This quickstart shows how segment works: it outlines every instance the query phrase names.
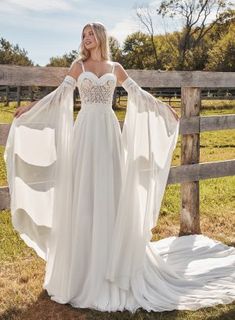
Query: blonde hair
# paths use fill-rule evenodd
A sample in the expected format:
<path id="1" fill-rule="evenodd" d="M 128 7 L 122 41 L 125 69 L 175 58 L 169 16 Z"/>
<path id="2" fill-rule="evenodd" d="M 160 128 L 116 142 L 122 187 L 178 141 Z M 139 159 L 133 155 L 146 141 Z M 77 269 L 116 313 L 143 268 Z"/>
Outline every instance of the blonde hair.
<path id="1" fill-rule="evenodd" d="M 85 48 L 83 40 L 83 33 L 86 27 L 90 26 L 93 32 L 98 45 L 96 49 L 101 51 L 101 58 L 105 60 L 111 60 L 111 57 L 109 43 L 108 34 L 106 29 L 104 25 L 100 22 L 95 22 L 93 23 L 88 23 L 83 27 L 81 35 L 81 43 L 79 48 L 79 52 L 74 62 L 76 62 L 80 60 L 84 61 L 90 57 L 90 51 Z"/>

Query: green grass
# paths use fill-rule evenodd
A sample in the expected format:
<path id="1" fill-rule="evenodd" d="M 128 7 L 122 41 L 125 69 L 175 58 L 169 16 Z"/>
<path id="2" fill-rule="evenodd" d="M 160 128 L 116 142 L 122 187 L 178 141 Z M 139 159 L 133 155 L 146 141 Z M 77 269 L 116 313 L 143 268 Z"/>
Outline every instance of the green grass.
<path id="1" fill-rule="evenodd" d="M 4 146 L 0 146 L 0 186 L 6 186 L 7 184 L 7 179 L 6 174 L 5 163 L 3 157 L 3 155 L 5 148 Z"/>
<path id="2" fill-rule="evenodd" d="M 199 184 L 200 202 L 201 229 L 204 234 L 208 236 L 223 242 L 229 245 L 235 245 L 235 192 L 234 194 L 235 186 L 235 176 L 230 177 L 214 178 L 213 179 L 201 180 Z M 179 183 L 174 185 L 167 185 L 166 190 L 161 207 L 159 219 L 154 229 L 153 227 L 153 240 L 157 240 L 166 237 L 166 236 L 177 235 L 179 231 L 180 215 L 180 187 Z"/>
<path id="3" fill-rule="evenodd" d="M 227 305 L 221 305 L 211 308 L 204 308 L 197 311 L 178 311 L 157 313 L 141 310 L 132 316 L 128 312 L 114 313 L 101 312 L 85 309 L 75 309 L 68 305 L 61 305 L 51 301 L 47 294 L 42 288 L 45 266 L 45 262 L 35 254 L 33 250 L 26 246 L 11 225 L 11 216 L 9 210 L 3 210 L 0 214 L 0 320 L 21 319 L 64 319 L 130 319 L 193 320 L 235 320 L 235 303 Z M 235 245 L 235 176 L 234 176 L 200 181 L 200 203 L 201 229 L 203 233 L 230 245 Z M 200 162 L 219 161 L 235 158 L 235 130 L 222 130 L 224 131 L 205 132 L 200 135 Z M 156 226 L 152 231 L 154 240 L 169 236 L 178 234 L 180 217 L 180 184 L 167 185 L 162 204 L 159 219 Z M 227 101 L 225 110 L 221 108 L 225 102 L 215 101 L 203 101 L 202 115 L 235 113 L 235 102 Z M 14 105 L 8 107 L 0 107 L 0 123 L 11 123 Z M 4 147 L 0 147 L 0 186 L 6 185 L 6 173 L 3 158 Z M 180 136 L 173 156 L 172 165 L 180 165 Z M 125 98 L 121 103 L 120 108 L 115 111 L 119 120 L 123 120 L 125 116 Z"/>
<path id="4" fill-rule="evenodd" d="M 21 259 L 25 259 L 29 258 L 36 257 L 36 254 L 34 254 L 34 251 L 29 248 L 21 239 L 18 235 L 18 234 L 14 229 L 12 226 L 11 219 L 10 211 L 8 210 L 2 210 L 0 216 L 0 222 L 1 226 L 0 231 L 0 244 L 1 242 L 0 251 L 0 262 L 13 262 L 20 258 Z"/>

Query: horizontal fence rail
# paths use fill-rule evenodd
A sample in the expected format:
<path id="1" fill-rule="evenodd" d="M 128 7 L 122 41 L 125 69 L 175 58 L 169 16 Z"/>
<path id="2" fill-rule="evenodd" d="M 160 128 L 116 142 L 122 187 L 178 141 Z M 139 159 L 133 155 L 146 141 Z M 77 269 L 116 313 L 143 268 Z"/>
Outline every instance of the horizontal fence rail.
<path id="1" fill-rule="evenodd" d="M 167 88 L 171 87 L 178 88 L 184 87 L 223 88 L 228 88 L 226 87 L 234 88 L 235 84 L 235 72 L 216 72 L 194 71 L 167 71 L 145 70 L 137 70 L 127 69 L 128 74 L 142 87 L 162 87 Z M 38 67 L 24 66 L 0 65 L 0 85 L 25 86 L 30 86 L 34 85 L 36 86 L 55 87 L 60 84 L 67 73 L 68 68 L 62 67 Z"/>

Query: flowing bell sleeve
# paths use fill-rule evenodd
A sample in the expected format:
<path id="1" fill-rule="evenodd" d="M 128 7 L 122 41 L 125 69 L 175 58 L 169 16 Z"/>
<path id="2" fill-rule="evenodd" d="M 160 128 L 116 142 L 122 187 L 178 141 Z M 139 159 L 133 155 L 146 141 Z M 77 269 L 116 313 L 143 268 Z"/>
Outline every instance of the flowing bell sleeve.
<path id="1" fill-rule="evenodd" d="M 127 91 L 128 95 L 126 116 L 123 124 L 122 137 L 125 157 L 124 176 L 124 182 L 121 190 L 118 209 L 113 233 L 112 244 L 107 269 L 106 278 L 118 284 L 121 289 L 128 290 L 132 277 L 137 276 L 138 272 L 142 272 L 146 248 L 152 236 L 151 229 L 156 225 L 169 173 L 173 152 L 176 146 L 179 132 L 179 122 L 172 113 L 168 105 L 157 99 L 152 95 L 143 89 L 129 76 L 122 84 L 123 88 Z"/>
<path id="2" fill-rule="evenodd" d="M 65 245 L 68 240 L 65 236 L 63 230 L 66 230 L 70 221 L 70 212 L 72 189 L 72 166 L 71 162 L 73 125 L 73 94 L 76 84 L 76 80 L 72 77 L 67 75 L 59 86 L 52 92 L 40 100 L 28 111 L 24 113 L 19 117 L 13 119 L 7 140 L 4 155 L 4 159 L 6 164 L 8 185 L 10 193 L 10 207 L 13 227 L 28 246 L 33 248 L 42 259 L 47 260 L 50 252 L 50 261 L 48 261 L 48 271 L 51 269 L 54 262 L 54 254 L 57 248 Z"/>

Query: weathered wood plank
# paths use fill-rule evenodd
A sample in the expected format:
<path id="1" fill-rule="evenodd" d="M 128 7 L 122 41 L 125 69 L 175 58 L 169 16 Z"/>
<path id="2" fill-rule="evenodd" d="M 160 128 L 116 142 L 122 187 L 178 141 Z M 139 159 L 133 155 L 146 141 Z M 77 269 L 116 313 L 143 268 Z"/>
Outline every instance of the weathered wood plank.
<path id="1" fill-rule="evenodd" d="M 212 131 L 230 129 L 234 129 L 235 127 L 235 115 L 226 115 L 222 116 L 193 116 L 189 119 L 181 117 L 180 122 L 180 126 L 179 133 L 182 134 L 190 134 L 208 131 Z M 10 127 L 10 124 L 1 124 L 0 122 L 0 145 L 5 145 Z M 124 120 L 119 120 L 119 122 L 121 130 L 122 130 Z"/>
<path id="2" fill-rule="evenodd" d="M 11 124 L 5 124 L 1 123 L 0 126 L 0 145 L 5 146 L 6 144 L 7 139 L 9 132 Z"/>
<path id="3" fill-rule="evenodd" d="M 164 88 L 173 87 L 177 88 L 184 87 L 198 87 L 209 88 L 234 87 L 235 81 L 235 72 L 218 72 L 196 71 L 168 71 L 146 70 L 139 70 L 127 69 L 128 74 L 142 87 L 166 87 Z M 38 86 L 58 86 L 63 80 L 69 68 L 61 67 L 38 67 L 26 66 L 4 65 L 0 65 L 0 85 L 23 86 L 29 86 L 33 85 Z"/>
<path id="4" fill-rule="evenodd" d="M 23 86 L 58 86 L 63 80 L 63 79 L 67 73 L 68 68 L 60 67 L 38 67 L 24 66 L 4 65 L 0 65 L 0 85 Z"/>
<path id="5" fill-rule="evenodd" d="M 187 118 L 181 117 L 180 122 L 180 128 L 179 133 L 182 134 L 187 134 L 203 132 L 209 131 L 213 131 L 229 129 L 234 129 L 235 127 L 235 115 L 231 114 L 229 115 L 225 115 L 203 116 L 193 116 L 189 118 Z"/>
<path id="6" fill-rule="evenodd" d="M 0 187 L 0 210 L 9 209 L 10 207 L 10 197 L 9 188 L 6 186 L 2 187 Z"/>
<path id="7" fill-rule="evenodd" d="M 235 129 L 235 115 L 231 114 L 230 115 L 226 115 L 220 116 L 222 115 L 206 116 L 201 116 L 200 119 L 200 132 L 208 131 L 212 131 L 228 129 Z"/>
<path id="8" fill-rule="evenodd" d="M 206 179 L 223 177 L 227 176 L 231 176 L 235 175 L 235 160 L 224 160 L 226 161 L 209 162 L 176 166 L 171 167 L 170 172 L 168 178 L 167 184 L 173 184 L 194 181 L 198 181 Z"/>
<path id="9" fill-rule="evenodd" d="M 188 134 L 199 133 L 200 131 L 200 116 L 192 116 L 189 118 L 183 117 L 181 114 L 180 123 L 179 134 Z"/>
<path id="10" fill-rule="evenodd" d="M 199 181 L 192 181 L 190 182 L 185 182 L 181 183 L 181 205 L 180 230 L 179 235 L 196 234 L 201 233 L 200 229 L 199 206 Z M 181 88 L 181 107 L 182 117 L 187 119 L 193 116 L 199 116 L 200 112 L 201 100 L 201 92 L 200 88 L 186 87 Z M 199 133 L 194 133 L 192 134 L 188 134 L 182 135 L 181 144 L 181 165 L 199 163 L 200 149 L 200 137 Z"/>
<path id="11" fill-rule="evenodd" d="M 185 165 L 177 166 L 173 166 L 171 167 L 168 179 L 167 184 L 173 184 L 185 182 L 197 181 L 205 179 L 216 178 L 235 175 L 235 160 L 226 160 L 228 161 L 211 162 L 196 164 Z M 9 209 L 10 205 L 9 187 L 4 186 L 0 188 L 0 210 Z"/>

